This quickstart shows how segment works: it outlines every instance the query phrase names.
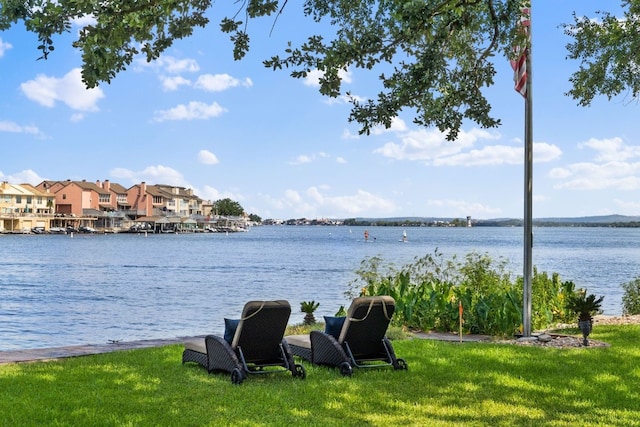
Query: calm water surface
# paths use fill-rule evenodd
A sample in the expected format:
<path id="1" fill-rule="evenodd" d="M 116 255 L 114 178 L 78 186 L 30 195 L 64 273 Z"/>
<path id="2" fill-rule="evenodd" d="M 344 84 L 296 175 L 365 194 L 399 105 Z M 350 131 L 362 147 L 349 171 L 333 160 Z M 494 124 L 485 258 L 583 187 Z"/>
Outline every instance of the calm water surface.
<path id="1" fill-rule="evenodd" d="M 401 244 L 402 228 L 369 227 L 371 243 L 365 244 L 362 227 L 253 227 L 248 233 L 222 234 L 140 235 L 77 235 L 73 237 L 54 235 L 0 235 L 0 350 L 49 347 L 123 340 L 162 338 L 223 332 L 223 317 L 237 317 L 246 301 L 254 299 L 287 299 L 292 305 L 291 323 L 301 323 L 304 314 L 298 312 L 300 301 L 313 300 L 320 302 L 317 317 L 334 314 L 341 304 L 349 305 L 344 294 L 362 260 L 370 256 L 381 256 L 385 261 L 403 264 L 438 249 L 447 256 L 463 256 L 472 251 L 490 254 L 494 259 L 505 258 L 514 276 L 522 274 L 522 228 L 407 228 L 409 242 Z M 613 315 L 621 313 L 621 284 L 640 276 L 640 229 L 580 228 L 534 228 L 533 262 L 539 271 L 558 272 L 563 280 L 572 280 L 592 293 L 605 296 L 604 312 Z"/>

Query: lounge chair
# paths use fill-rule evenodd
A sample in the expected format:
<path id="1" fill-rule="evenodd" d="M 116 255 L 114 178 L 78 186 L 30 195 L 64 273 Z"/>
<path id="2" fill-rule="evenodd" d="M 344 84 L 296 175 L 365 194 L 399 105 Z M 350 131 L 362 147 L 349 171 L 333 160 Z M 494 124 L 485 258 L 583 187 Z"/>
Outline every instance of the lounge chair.
<path id="1" fill-rule="evenodd" d="M 290 304 L 286 301 L 250 301 L 244 306 L 241 317 L 234 332 L 226 331 L 227 338 L 214 335 L 209 335 L 203 338 L 186 342 L 182 358 L 183 364 L 187 362 L 195 362 L 206 368 L 208 372 L 221 371 L 231 373 L 231 381 L 235 384 L 240 384 L 250 374 L 262 374 L 278 372 L 290 372 L 295 377 L 305 378 L 306 374 L 303 366 L 294 363 L 293 356 L 286 342 L 283 338 L 291 312 Z"/>
<path id="2" fill-rule="evenodd" d="M 374 297 L 360 297 L 353 300 L 341 327 L 336 330 L 313 331 L 308 335 L 294 335 L 285 337 L 293 354 L 318 365 L 325 365 L 338 367 L 343 376 L 351 376 L 354 367 L 363 368 L 390 366 L 397 370 L 407 370 L 407 364 L 404 359 L 397 358 L 391 342 L 385 335 L 395 309 L 395 300 L 389 296 L 376 296 Z M 329 327 L 331 322 L 337 318 L 325 318 Z"/>

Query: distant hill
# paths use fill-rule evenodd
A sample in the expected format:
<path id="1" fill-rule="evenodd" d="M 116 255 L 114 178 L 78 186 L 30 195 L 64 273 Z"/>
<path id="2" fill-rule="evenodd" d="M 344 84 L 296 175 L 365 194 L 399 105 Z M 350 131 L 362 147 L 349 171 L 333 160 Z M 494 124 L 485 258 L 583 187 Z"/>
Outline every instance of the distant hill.
<path id="1" fill-rule="evenodd" d="M 628 216 L 615 214 L 615 215 L 592 216 L 576 217 L 554 217 L 536 218 L 532 219 L 533 225 L 540 226 L 612 226 L 619 225 L 640 227 L 640 216 Z M 466 217 L 400 217 L 378 218 L 368 218 L 361 217 L 352 219 L 358 223 L 379 224 L 401 223 L 422 224 L 449 223 L 458 220 L 466 220 Z M 472 218 L 472 222 L 473 226 L 522 226 L 523 220 L 520 218 L 510 218 L 476 219 Z"/>
<path id="2" fill-rule="evenodd" d="M 619 222 L 623 223 L 634 222 L 640 222 L 640 216 L 609 215 L 603 216 L 597 216 L 575 217 L 571 217 L 567 218 L 563 217 L 537 218 L 533 221 L 553 222 L 562 223 L 605 223 L 609 224 Z"/>
<path id="3" fill-rule="evenodd" d="M 617 226 L 640 227 L 640 216 L 608 215 L 602 216 L 566 217 L 533 218 L 532 223 L 535 226 Z M 523 219 L 494 219 L 492 220 L 478 220 L 474 225 L 481 226 L 522 226 Z"/>

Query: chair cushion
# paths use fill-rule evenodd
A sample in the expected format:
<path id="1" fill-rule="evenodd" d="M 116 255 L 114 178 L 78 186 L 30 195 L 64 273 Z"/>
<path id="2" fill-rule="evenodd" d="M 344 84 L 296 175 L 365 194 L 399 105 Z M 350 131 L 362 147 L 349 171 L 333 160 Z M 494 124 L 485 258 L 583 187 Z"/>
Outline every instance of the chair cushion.
<path id="1" fill-rule="evenodd" d="M 287 342 L 290 346 L 294 346 L 299 347 L 310 350 L 311 346 L 310 335 L 306 334 L 301 335 L 290 335 L 284 337 Z"/>
<path id="2" fill-rule="evenodd" d="M 325 333 L 331 335 L 336 339 L 338 339 L 340 335 L 346 317 L 338 317 L 324 316 L 325 324 Z"/>
<path id="3" fill-rule="evenodd" d="M 184 344 L 185 350 L 190 350 L 205 354 L 207 353 L 205 341 L 204 339 L 194 339 L 186 341 L 185 342 Z"/>
<path id="4" fill-rule="evenodd" d="M 240 319 L 232 319 L 224 318 L 225 326 L 224 339 L 230 344 L 230 346 L 233 341 L 237 327 L 240 321 Z"/>

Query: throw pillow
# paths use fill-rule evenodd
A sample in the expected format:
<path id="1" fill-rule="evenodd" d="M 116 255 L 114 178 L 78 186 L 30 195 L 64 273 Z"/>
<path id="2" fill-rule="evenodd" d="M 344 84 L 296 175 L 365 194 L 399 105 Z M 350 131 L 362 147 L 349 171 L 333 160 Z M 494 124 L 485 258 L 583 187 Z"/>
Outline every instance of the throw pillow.
<path id="1" fill-rule="evenodd" d="M 225 326 L 224 339 L 230 344 L 230 346 L 233 341 L 237 327 L 240 321 L 240 319 L 232 319 L 224 318 Z"/>
<path id="2" fill-rule="evenodd" d="M 339 339 L 340 334 L 346 317 L 338 317 L 324 316 L 325 324 L 325 333 L 333 336 L 336 340 Z"/>

